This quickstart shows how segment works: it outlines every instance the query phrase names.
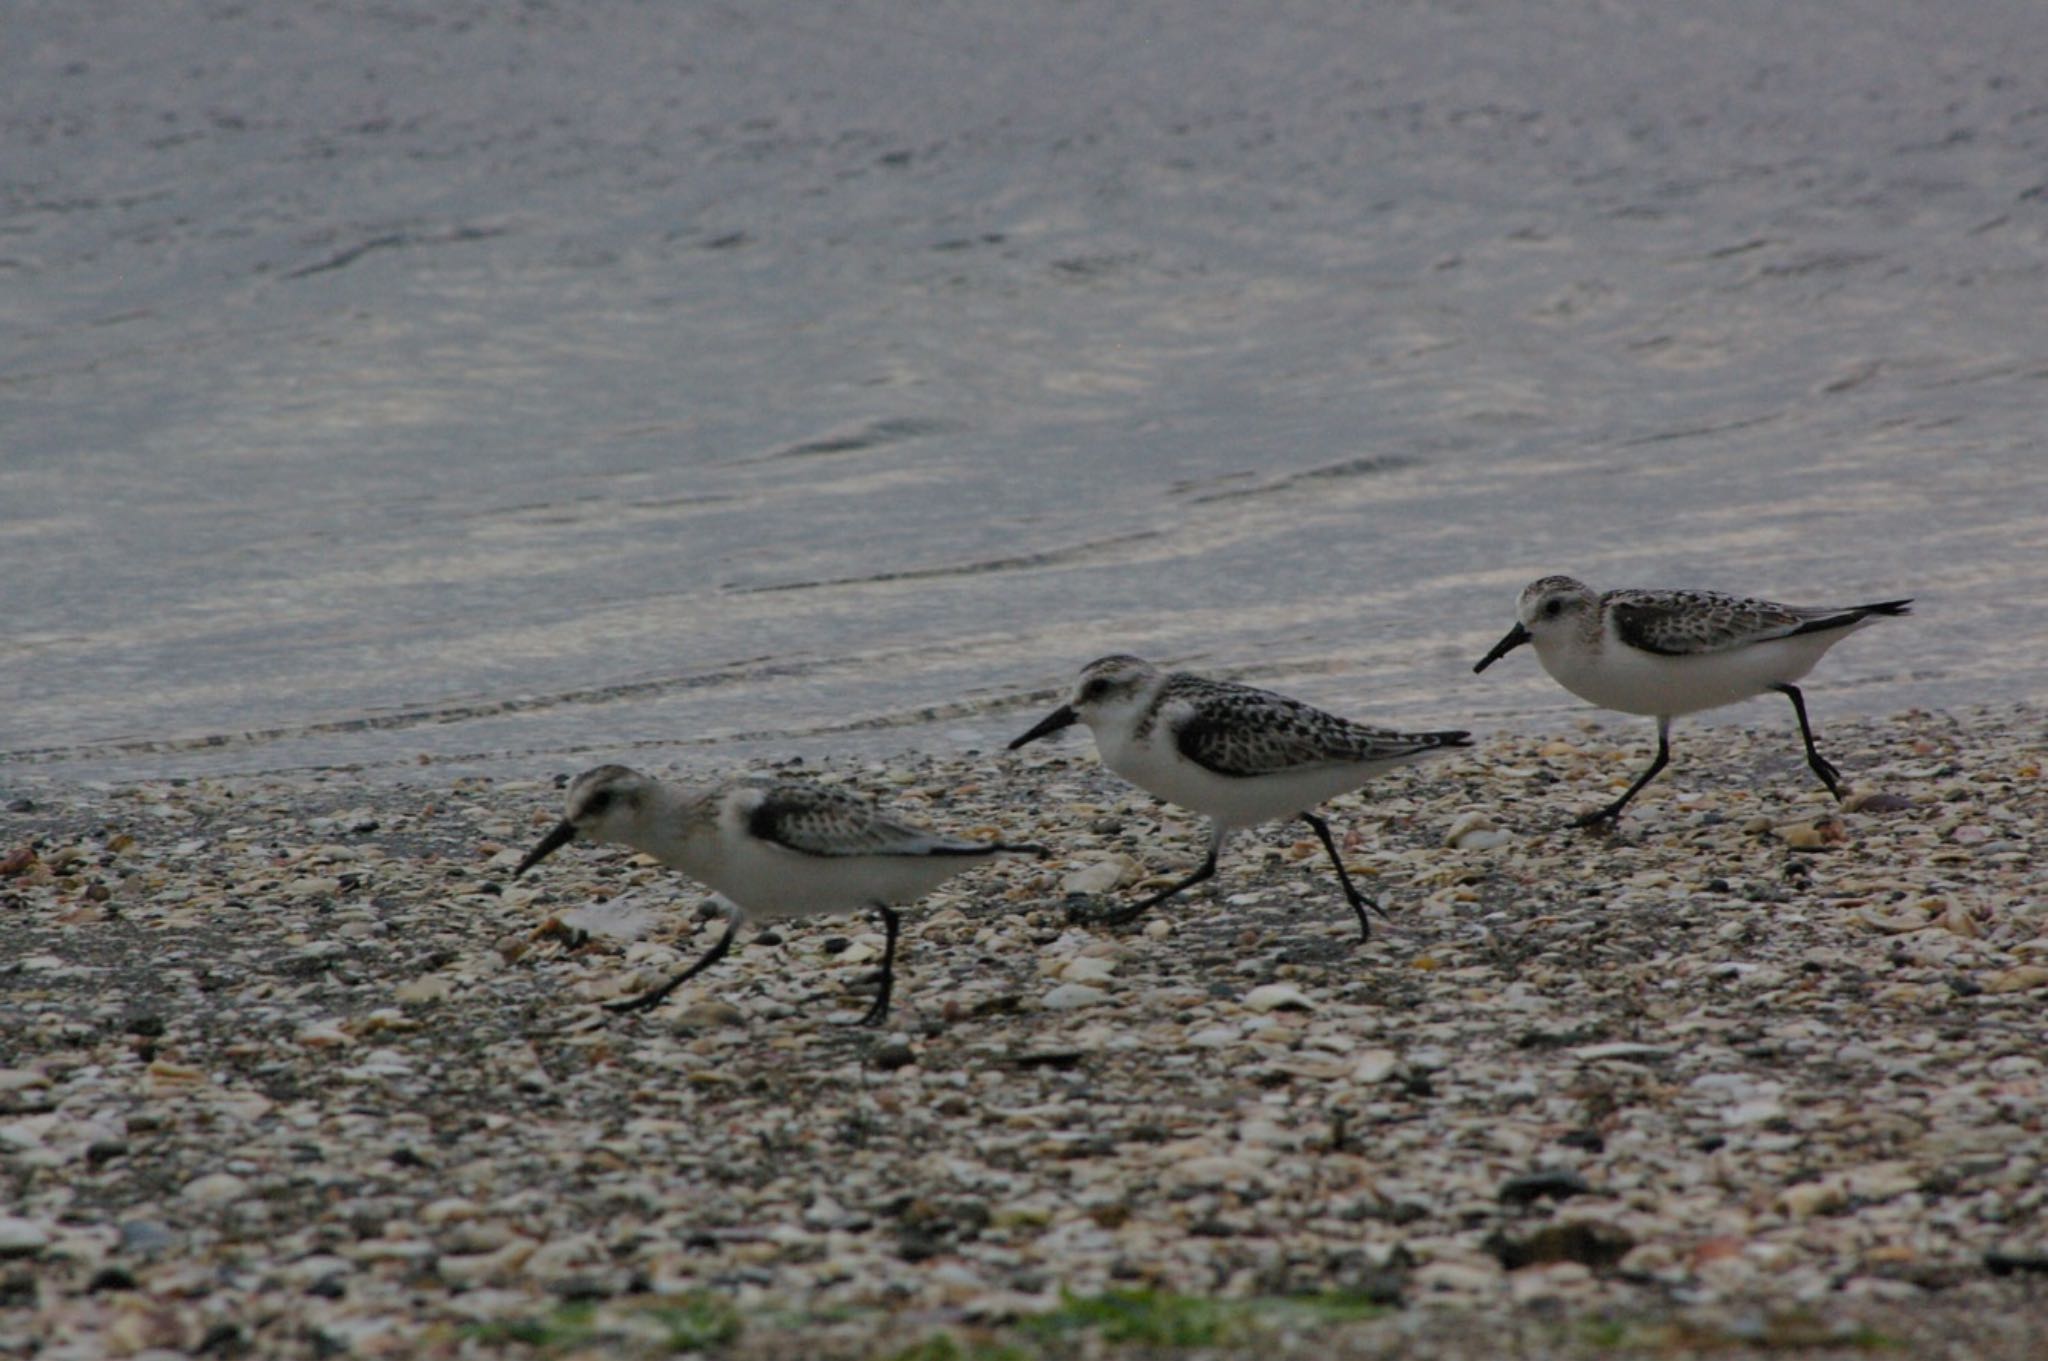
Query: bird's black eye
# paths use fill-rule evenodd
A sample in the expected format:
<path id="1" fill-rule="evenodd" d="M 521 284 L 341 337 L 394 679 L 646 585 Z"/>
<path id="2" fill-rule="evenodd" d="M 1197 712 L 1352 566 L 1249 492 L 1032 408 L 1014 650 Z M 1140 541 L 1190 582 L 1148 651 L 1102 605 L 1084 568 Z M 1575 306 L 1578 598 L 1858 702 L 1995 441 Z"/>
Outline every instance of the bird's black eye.
<path id="1" fill-rule="evenodd" d="M 1557 598 L 1553 598 L 1546 602 L 1543 612 L 1547 617 L 1556 617 L 1561 614 L 1563 607 L 1563 601 Z"/>
<path id="2" fill-rule="evenodd" d="M 585 803 L 584 810 L 586 816 L 602 816 L 608 809 L 613 799 L 613 792 L 609 790 L 600 790 L 592 795 Z"/>
<path id="3" fill-rule="evenodd" d="M 1081 692 L 1082 701 L 1092 701 L 1101 699 L 1108 693 L 1109 683 L 1106 678 L 1099 677 L 1092 679 L 1083 686 Z"/>

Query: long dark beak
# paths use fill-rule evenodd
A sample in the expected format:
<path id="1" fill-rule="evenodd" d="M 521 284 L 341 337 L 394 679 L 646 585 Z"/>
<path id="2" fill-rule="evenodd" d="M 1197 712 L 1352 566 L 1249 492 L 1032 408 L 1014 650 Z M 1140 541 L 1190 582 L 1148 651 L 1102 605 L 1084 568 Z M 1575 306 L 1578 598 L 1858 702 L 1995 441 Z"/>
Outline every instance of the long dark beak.
<path id="1" fill-rule="evenodd" d="M 514 871 L 512 877 L 516 879 L 533 866 L 576 837 L 576 830 L 571 822 L 564 820 L 551 829 L 544 837 L 522 860 Z"/>
<path id="2" fill-rule="evenodd" d="M 1078 715 L 1070 705 L 1063 704 L 1048 714 L 1028 731 L 1008 744 L 1008 749 L 1015 750 L 1035 740 L 1072 725 L 1078 721 Z"/>
<path id="3" fill-rule="evenodd" d="M 1516 648 L 1531 641 L 1531 633 L 1519 621 L 1473 668 L 1475 673 L 1482 672 L 1488 667 Z"/>

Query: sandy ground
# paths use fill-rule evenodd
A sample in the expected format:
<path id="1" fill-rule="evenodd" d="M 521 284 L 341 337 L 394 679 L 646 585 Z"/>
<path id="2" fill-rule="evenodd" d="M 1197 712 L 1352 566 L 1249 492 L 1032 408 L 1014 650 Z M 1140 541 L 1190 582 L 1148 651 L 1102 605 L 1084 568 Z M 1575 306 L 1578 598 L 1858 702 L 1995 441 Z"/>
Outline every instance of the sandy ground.
<path id="1" fill-rule="evenodd" d="M 1390 914 L 1364 943 L 1306 829 L 1271 827 L 1233 843 L 1216 884 L 1120 933 L 1070 921 L 1078 889 L 1121 898 L 1195 863 L 1198 828 L 1103 773 L 1083 745 L 816 769 L 945 827 L 1045 840 L 1058 854 L 965 875 L 910 915 L 891 1026 L 857 1029 L 881 937 L 869 921 L 781 924 L 644 1015 L 600 1010 L 709 944 L 701 893 L 675 873 L 616 851 L 572 846 L 515 884 L 508 868 L 559 813 L 554 779 L 363 788 L 347 775 L 29 790 L 0 821 L 0 1355 L 655 1355 L 689 1347 L 759 1357 L 1852 1355 L 2032 1358 L 2048 1353 L 2048 1036 L 2042 713 L 2005 709 L 1830 724 L 1822 740 L 1857 792 L 1839 809 L 1816 787 L 1781 725 L 1698 729 L 1613 835 L 1571 831 L 1568 816 L 1616 790 L 1648 755 L 1639 725 L 1589 725 L 1556 738 L 1498 739 L 1330 806 L 1349 865 Z"/>

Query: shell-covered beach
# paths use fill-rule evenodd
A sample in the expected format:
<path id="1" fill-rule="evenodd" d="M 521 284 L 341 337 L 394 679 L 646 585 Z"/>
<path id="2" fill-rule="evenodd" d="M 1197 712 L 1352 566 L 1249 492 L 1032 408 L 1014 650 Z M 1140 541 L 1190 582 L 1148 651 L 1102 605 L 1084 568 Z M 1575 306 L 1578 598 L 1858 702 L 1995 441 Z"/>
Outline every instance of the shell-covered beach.
<path id="1" fill-rule="evenodd" d="M 2021 707 L 1832 722 L 1824 740 L 1854 789 L 1839 808 L 1812 781 L 1784 723 L 1682 729 L 1675 764 L 1609 835 L 1570 830 L 1568 816 L 1619 790 L 1646 755 L 1644 724 L 1589 722 L 1544 737 L 1500 737 L 1329 806 L 1348 865 L 1390 914 L 1364 943 L 1306 829 L 1268 828 L 1233 841 L 1217 880 L 1122 933 L 1071 925 L 1070 904 L 1168 881 L 1200 857 L 1200 827 L 1102 772 L 1085 745 L 799 768 L 950 828 L 1046 841 L 1056 853 L 959 878 L 907 916 L 895 1015 L 880 1033 L 845 1024 L 865 1006 L 881 935 L 858 919 L 775 924 L 650 1014 L 599 1010 L 704 948 L 703 894 L 673 872 L 619 850 L 572 847 L 514 883 L 508 869 L 560 813 L 557 783 L 458 778 L 371 789 L 342 773 L 50 788 L 0 821 L 7 1025 L 0 1033 L 0 1352 L 11 1355 L 660 1355 L 691 1347 L 742 1357 L 1894 1355 L 2033 1358 L 2048 1341 L 2048 892 L 2044 892 L 2043 714 Z"/>
<path id="2" fill-rule="evenodd" d="M 0 58 L 0 1357 L 733 1357 L 745 1361 L 1044 1361 L 2048 1356 L 2047 462 L 2041 454 L 2048 277 L 2048 31 L 2037 0 L 1283 3 L 485 0 L 14 0 Z M 885 939 L 869 919 L 782 922 L 641 1015 L 605 1011 L 705 951 L 719 930 L 701 886 L 626 852 L 577 843 L 513 880 L 578 771 L 608 761 L 695 781 L 777 770 L 838 782 L 952 833 L 1046 843 L 1053 856 L 973 869 L 907 913 L 889 1028 L 859 1029 Z M 1386 910 L 1367 942 L 1302 823 L 1239 836 L 1212 882 L 1119 931 L 1073 910 L 1155 891 L 1198 865 L 1204 829 L 1102 771 L 1080 734 L 1004 752 L 1090 657 L 1130 652 L 1402 729 L 1473 729 L 1477 744 L 1328 805 L 1344 863 Z M 1819 787 L 1782 698 L 1680 724 L 1672 763 L 1607 835 L 1570 827 L 1646 768 L 1655 724 L 1592 714 L 1524 652 L 1475 677 L 1526 582 L 1563 571 L 1606 588 L 1708 588 L 1815 606 L 1914 598 L 1913 614 L 1844 643 L 1803 683 L 1847 800 Z"/>

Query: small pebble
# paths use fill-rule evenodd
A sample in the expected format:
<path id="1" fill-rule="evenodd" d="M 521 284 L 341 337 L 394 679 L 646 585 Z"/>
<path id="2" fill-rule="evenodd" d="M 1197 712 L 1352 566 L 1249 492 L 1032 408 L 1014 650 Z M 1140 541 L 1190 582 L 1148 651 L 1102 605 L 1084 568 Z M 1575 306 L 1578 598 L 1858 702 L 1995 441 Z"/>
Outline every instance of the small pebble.
<path id="1" fill-rule="evenodd" d="M 1562 1200 L 1591 1192 L 1592 1188 L 1579 1173 L 1566 1169 L 1549 1169 L 1513 1177 L 1501 1185 L 1497 1194 L 1502 1203 L 1521 1205 L 1542 1199 Z"/>
<path id="2" fill-rule="evenodd" d="M 1064 982 L 1091 984 L 1107 980 L 1117 971 L 1117 961 L 1108 958 L 1081 956 L 1067 962 L 1061 968 L 1058 976 Z"/>
<path id="3" fill-rule="evenodd" d="M 47 1226 L 32 1220 L 9 1216 L 0 1216 L 0 1258 L 31 1257 L 41 1252 L 51 1242 Z"/>
<path id="4" fill-rule="evenodd" d="M 1071 896 L 1093 897 L 1108 893 L 1137 876 L 1139 866 L 1129 856 L 1114 856 L 1090 864 L 1065 876 L 1061 883 L 1061 891 Z"/>
<path id="5" fill-rule="evenodd" d="M 202 1204 L 223 1204 L 239 1200 L 248 1194 L 249 1186 L 245 1179 L 232 1173 L 221 1172 L 201 1176 L 187 1183 L 179 1193 L 183 1199 Z"/>
<path id="6" fill-rule="evenodd" d="M 916 1062 L 916 1053 L 908 1043 L 897 1041 L 880 1045 L 871 1054 L 870 1061 L 873 1066 L 882 1071 L 891 1071 L 908 1066 Z"/>
<path id="7" fill-rule="evenodd" d="M 1271 983 L 1252 988 L 1244 997 L 1243 1005 L 1248 1009 L 1262 1014 L 1280 1010 L 1295 1011 L 1312 1011 L 1316 1004 L 1295 985 L 1286 983 Z"/>

